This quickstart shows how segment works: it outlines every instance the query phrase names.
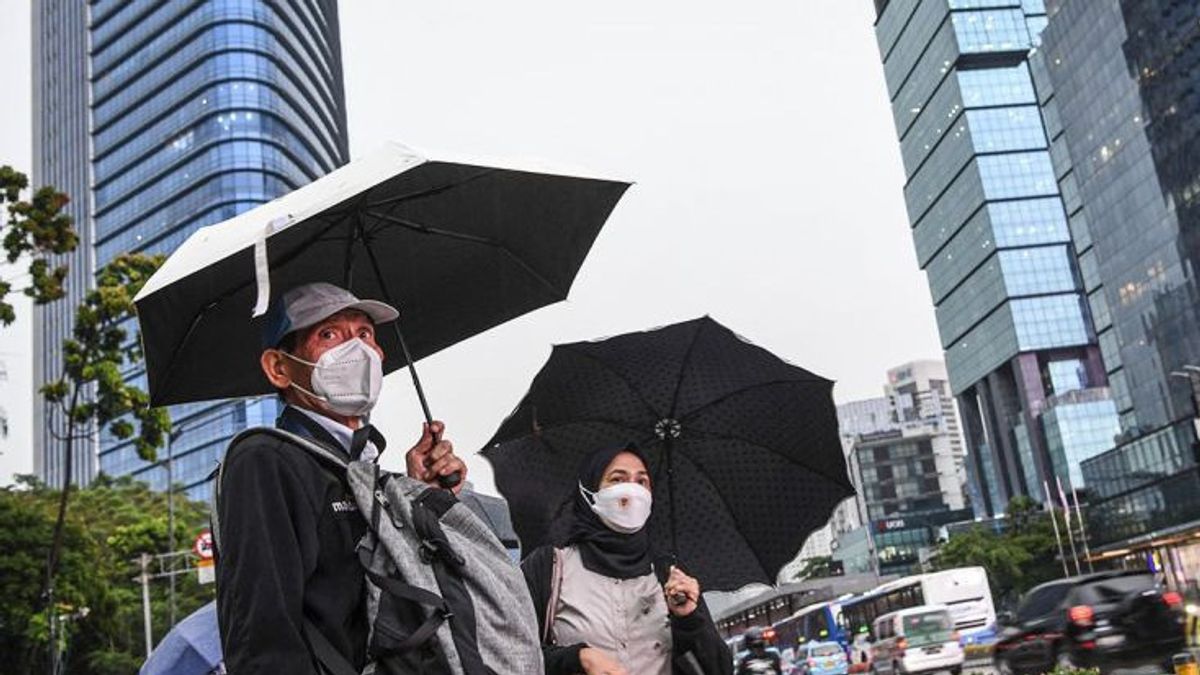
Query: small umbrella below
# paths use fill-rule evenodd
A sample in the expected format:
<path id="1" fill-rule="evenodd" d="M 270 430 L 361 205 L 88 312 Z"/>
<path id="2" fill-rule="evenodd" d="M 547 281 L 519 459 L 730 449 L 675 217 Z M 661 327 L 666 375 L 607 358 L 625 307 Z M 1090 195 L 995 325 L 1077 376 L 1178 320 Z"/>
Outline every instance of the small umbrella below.
<path id="1" fill-rule="evenodd" d="M 561 537 L 566 519 L 563 510 L 577 491 L 575 474 L 582 457 L 597 449 L 635 442 L 648 457 L 654 485 L 654 508 L 649 527 L 655 551 L 672 555 L 709 590 L 734 590 L 752 582 L 773 583 L 781 567 L 795 557 L 808 536 L 826 523 L 836 505 L 854 494 L 842 454 L 831 382 L 789 363 L 742 339 L 713 319 L 705 317 L 654 330 L 618 336 L 607 340 L 557 345 L 516 410 L 506 419 L 482 453 L 494 466 L 496 485 L 507 500 L 524 553 Z"/>
<path id="2" fill-rule="evenodd" d="M 215 601 L 205 605 L 178 623 L 160 642 L 139 671 L 139 675 L 207 675 L 224 672 Z"/>

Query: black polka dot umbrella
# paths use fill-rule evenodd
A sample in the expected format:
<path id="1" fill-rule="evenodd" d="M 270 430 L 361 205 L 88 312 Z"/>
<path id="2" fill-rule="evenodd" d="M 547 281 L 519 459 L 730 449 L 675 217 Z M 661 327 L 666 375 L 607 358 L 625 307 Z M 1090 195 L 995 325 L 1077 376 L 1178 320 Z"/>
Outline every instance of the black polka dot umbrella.
<path id="1" fill-rule="evenodd" d="M 854 494 L 840 445 L 831 381 L 788 363 L 745 340 L 712 319 L 705 317 L 657 329 L 597 341 L 557 345 L 515 411 L 506 419 L 482 453 L 493 465 L 498 489 L 506 497 L 525 553 L 558 538 L 566 524 L 566 506 L 577 492 L 576 475 L 581 458 L 597 449 L 635 442 L 647 454 L 654 483 L 654 509 L 649 528 L 657 553 L 672 554 L 710 590 L 732 590 L 753 582 L 773 583 L 781 567 L 795 557 L 808 536 L 827 522 L 837 503 Z"/>

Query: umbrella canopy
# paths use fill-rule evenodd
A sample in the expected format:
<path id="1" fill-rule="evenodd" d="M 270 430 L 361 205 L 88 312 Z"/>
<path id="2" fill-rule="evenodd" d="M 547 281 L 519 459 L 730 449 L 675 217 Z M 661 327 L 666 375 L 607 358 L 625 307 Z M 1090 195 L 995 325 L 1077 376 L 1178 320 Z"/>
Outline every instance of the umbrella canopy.
<path id="1" fill-rule="evenodd" d="M 139 675 L 206 675 L 216 671 L 223 658 L 218 628 L 215 600 L 205 605 L 178 623 L 160 642 L 139 671 Z"/>
<path id="2" fill-rule="evenodd" d="M 224 222 L 198 230 L 174 252 L 136 297 L 152 405 L 273 393 L 258 364 L 262 347 L 262 315 L 272 294 L 302 283 L 323 281 L 341 285 L 363 298 L 389 300 L 398 306 L 410 355 L 414 361 L 539 307 L 564 299 L 597 234 L 629 184 L 536 166 L 428 156 L 395 143 L 280 198 Z M 380 331 L 378 337 L 386 353 L 385 373 L 406 366 L 398 332 Z"/>
<path id="3" fill-rule="evenodd" d="M 565 534 L 569 502 L 577 493 L 576 472 L 582 458 L 596 449 L 636 442 L 648 456 L 653 482 L 654 506 L 649 528 L 657 553 L 671 553 L 710 590 L 732 590 L 754 582 L 773 583 L 781 567 L 795 557 L 809 534 L 826 523 L 837 503 L 854 494 L 841 449 L 831 381 L 799 368 L 744 340 L 709 317 L 599 341 L 557 345 L 516 410 L 504 422 L 483 452 L 494 468 L 497 487 L 508 500 L 515 527 L 526 553 Z"/>

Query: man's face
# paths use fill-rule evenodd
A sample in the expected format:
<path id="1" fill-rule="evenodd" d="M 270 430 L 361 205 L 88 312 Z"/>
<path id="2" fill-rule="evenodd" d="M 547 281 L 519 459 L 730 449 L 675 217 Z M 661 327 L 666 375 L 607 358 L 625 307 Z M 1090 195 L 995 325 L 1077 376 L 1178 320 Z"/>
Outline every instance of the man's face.
<path id="1" fill-rule="evenodd" d="M 374 324 L 366 314 L 356 310 L 345 310 L 295 334 L 295 344 L 289 353 L 297 358 L 315 364 L 325 352 L 355 338 L 360 339 L 384 358 L 384 353 L 376 341 Z M 280 350 L 267 350 L 262 357 L 262 366 L 267 377 L 288 403 L 297 404 L 311 410 L 324 410 L 320 401 L 290 386 L 292 382 L 305 390 L 312 391 L 312 367 L 283 355 Z"/>
<path id="2" fill-rule="evenodd" d="M 299 332 L 292 353 L 299 358 L 315 363 L 326 351 L 353 339 L 358 338 L 376 351 L 383 360 L 384 354 L 375 339 L 375 326 L 367 315 L 357 310 L 345 310 L 329 317 L 317 324 Z"/>

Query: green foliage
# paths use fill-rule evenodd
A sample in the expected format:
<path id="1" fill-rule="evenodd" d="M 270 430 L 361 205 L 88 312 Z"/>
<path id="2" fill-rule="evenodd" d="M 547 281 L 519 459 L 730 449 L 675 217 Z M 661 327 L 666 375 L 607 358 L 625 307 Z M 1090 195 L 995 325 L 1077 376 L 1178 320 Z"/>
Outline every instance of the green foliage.
<path id="1" fill-rule="evenodd" d="M 1018 596 L 1036 585 L 1062 576 L 1062 570 L 1050 515 L 1040 510 L 1040 506 L 1030 498 L 1022 496 L 1011 500 L 1006 511 L 1005 530 L 1000 535 L 982 526 L 954 536 L 938 549 L 936 563 L 939 570 L 967 566 L 982 566 L 987 570 L 994 598 L 1001 604 L 1014 601 Z"/>
<path id="2" fill-rule="evenodd" d="M 139 456 L 148 461 L 156 461 L 156 449 L 163 446 L 170 431 L 170 421 L 166 409 L 151 408 L 148 393 L 125 381 L 121 372 L 142 360 L 140 344 L 124 327 L 136 316 L 133 298 L 163 261 L 163 256 L 149 256 L 141 254 L 121 254 L 98 272 L 95 289 L 88 292 L 76 312 L 73 337 L 64 341 L 63 348 L 65 371 L 61 379 L 44 385 L 41 392 L 46 401 L 58 405 L 63 416 L 81 430 L 89 428 L 90 423 L 108 427 L 109 432 L 120 440 L 136 436 L 135 444 Z"/>
<path id="3" fill-rule="evenodd" d="M 38 304 L 45 304 L 63 297 L 65 293 L 64 284 L 68 270 L 65 264 L 56 264 L 52 256 L 60 256 L 74 251 L 79 242 L 71 218 L 62 211 L 70 199 L 66 195 L 48 186 L 37 189 L 28 200 L 21 199 L 21 193 L 28 189 L 29 181 L 26 175 L 4 164 L 0 169 L 0 204 L 7 204 L 7 217 L 0 227 L 4 235 L 0 239 L 7 261 L 12 264 L 23 258 L 29 259 L 28 271 L 31 283 L 22 291 Z M 13 289 L 11 281 L 0 281 L 0 325 L 9 325 L 16 319 L 13 307 L 5 298 Z"/>
<path id="4" fill-rule="evenodd" d="M 824 578 L 832 576 L 832 568 L 833 558 L 830 556 L 818 556 L 807 560 L 804 565 L 792 578 L 793 582 L 812 578 Z"/>
<path id="5" fill-rule="evenodd" d="M 125 477 L 115 480 L 103 476 L 87 488 L 74 492 L 75 506 L 66 519 L 56 594 L 59 617 L 63 617 L 60 644 L 67 660 L 65 671 L 82 675 L 129 675 L 138 671 L 144 652 L 140 585 L 133 580 L 138 568 L 130 561 L 144 552 L 157 553 L 167 550 L 167 497 Z M 0 598 L 0 663 L 4 672 L 20 673 L 45 672 L 48 647 L 47 613 L 39 596 L 60 494 L 25 477 L 18 486 L 0 490 Z M 176 541 L 186 545 L 207 522 L 207 505 L 176 496 Z M 178 618 L 185 616 L 213 598 L 213 586 L 199 586 L 195 574 L 180 576 L 177 587 Z M 155 640 L 160 640 L 168 627 L 167 580 L 151 581 L 151 603 Z"/>

